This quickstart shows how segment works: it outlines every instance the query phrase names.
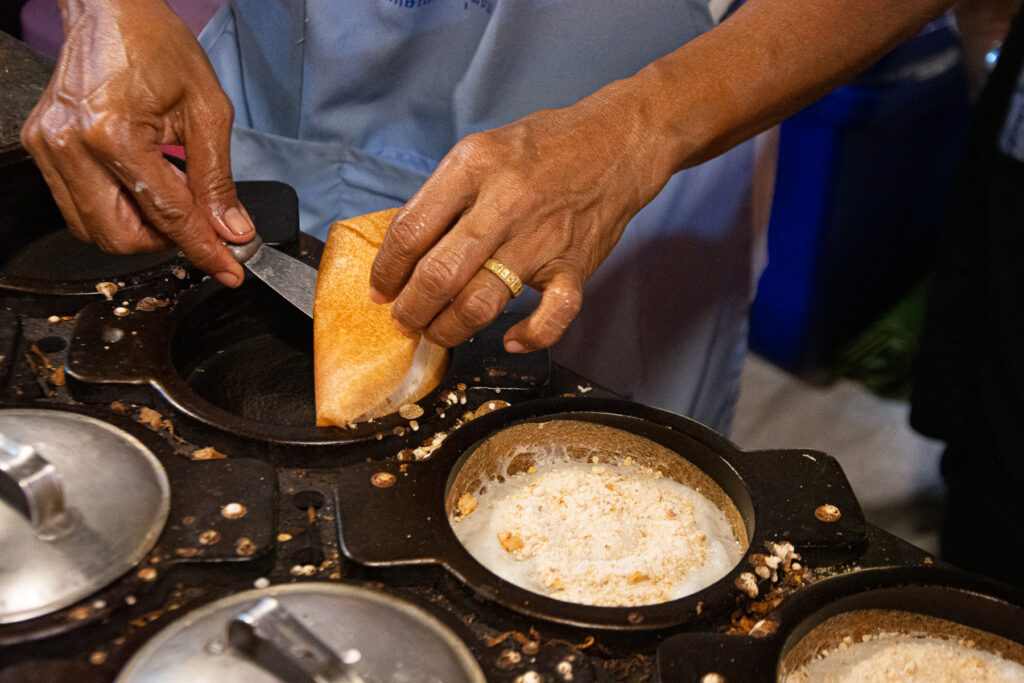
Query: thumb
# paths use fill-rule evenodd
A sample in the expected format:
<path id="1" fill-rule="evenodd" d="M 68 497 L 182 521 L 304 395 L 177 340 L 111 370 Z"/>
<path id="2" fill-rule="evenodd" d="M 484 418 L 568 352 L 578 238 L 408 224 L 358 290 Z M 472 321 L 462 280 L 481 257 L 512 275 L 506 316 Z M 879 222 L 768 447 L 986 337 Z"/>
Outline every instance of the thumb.
<path id="1" fill-rule="evenodd" d="M 566 270 L 554 274 L 543 288 L 542 300 L 530 316 L 507 331 L 504 338 L 504 346 L 509 353 L 521 353 L 549 347 L 559 340 L 567 327 L 579 311 L 582 304 L 582 279 L 573 273 Z"/>

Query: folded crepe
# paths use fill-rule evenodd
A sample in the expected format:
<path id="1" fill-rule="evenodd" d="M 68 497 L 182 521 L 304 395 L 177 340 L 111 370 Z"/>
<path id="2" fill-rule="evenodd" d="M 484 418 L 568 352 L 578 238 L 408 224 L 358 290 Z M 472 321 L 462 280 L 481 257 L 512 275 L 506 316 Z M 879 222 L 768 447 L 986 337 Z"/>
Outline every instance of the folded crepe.
<path id="1" fill-rule="evenodd" d="M 447 360 L 445 349 L 423 339 L 412 339 L 398 332 L 391 322 L 391 304 L 377 305 L 369 300 L 370 267 L 397 208 L 336 222 L 331 228 L 320 264 L 314 306 L 314 365 L 317 424 L 321 426 L 344 426 L 394 412 L 403 405 L 420 399 L 438 384 L 444 372 Z"/>

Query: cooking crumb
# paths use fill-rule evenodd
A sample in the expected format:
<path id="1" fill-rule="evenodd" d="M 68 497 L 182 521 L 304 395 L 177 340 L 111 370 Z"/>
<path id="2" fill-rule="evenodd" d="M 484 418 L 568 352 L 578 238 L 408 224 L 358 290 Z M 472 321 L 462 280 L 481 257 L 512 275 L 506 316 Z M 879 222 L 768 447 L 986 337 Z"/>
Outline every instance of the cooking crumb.
<path id="1" fill-rule="evenodd" d="M 227 455 L 218 451 L 213 446 L 209 446 L 204 448 L 192 451 L 189 459 L 196 460 L 205 460 L 226 459 Z"/>
<path id="2" fill-rule="evenodd" d="M 463 517 L 467 516 L 475 510 L 477 506 L 477 498 L 471 493 L 466 492 L 460 497 L 457 503 L 458 510 Z"/>
<path id="3" fill-rule="evenodd" d="M 113 301 L 113 296 L 118 290 L 118 286 L 112 282 L 100 282 L 95 287 L 96 291 L 103 295 L 107 301 Z"/>
<path id="4" fill-rule="evenodd" d="M 159 412 L 147 407 L 142 407 L 136 419 L 138 422 L 156 431 L 165 430 L 173 435 L 173 426 L 171 422 L 163 417 Z"/>
<path id="5" fill-rule="evenodd" d="M 166 299 L 160 299 L 148 296 L 143 298 L 137 303 L 135 308 L 137 311 L 146 312 L 153 311 L 168 306 L 171 302 Z"/>
<path id="6" fill-rule="evenodd" d="M 522 538 L 518 535 L 508 531 L 503 531 L 498 534 L 498 541 L 507 553 L 512 553 L 523 548 L 525 544 Z"/>
<path id="7" fill-rule="evenodd" d="M 414 420 L 419 418 L 425 413 L 422 407 L 416 404 L 406 404 L 401 406 L 398 411 L 400 416 L 404 419 L 409 420 Z"/>

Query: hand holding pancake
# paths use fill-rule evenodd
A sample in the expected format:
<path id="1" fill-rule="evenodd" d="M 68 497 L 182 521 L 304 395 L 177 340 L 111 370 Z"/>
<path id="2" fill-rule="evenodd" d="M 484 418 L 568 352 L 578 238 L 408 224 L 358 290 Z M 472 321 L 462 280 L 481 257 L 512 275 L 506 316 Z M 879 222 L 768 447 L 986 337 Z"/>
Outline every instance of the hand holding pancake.
<path id="1" fill-rule="evenodd" d="M 398 328 L 423 334 L 443 346 L 455 346 L 492 321 L 506 305 L 517 283 L 501 266 L 542 293 L 542 300 L 530 317 L 509 330 L 504 338 L 507 351 L 516 352 L 546 348 L 558 340 L 581 307 L 583 284 L 614 247 L 629 220 L 660 190 L 672 172 L 671 164 L 655 148 L 639 108 L 627 106 L 626 90 L 614 84 L 569 108 L 537 112 L 506 126 L 466 137 L 451 150 L 431 177 L 393 220 L 372 268 L 371 283 L 375 302 L 393 301 L 392 317 Z M 490 258 L 499 266 L 483 268 Z"/>

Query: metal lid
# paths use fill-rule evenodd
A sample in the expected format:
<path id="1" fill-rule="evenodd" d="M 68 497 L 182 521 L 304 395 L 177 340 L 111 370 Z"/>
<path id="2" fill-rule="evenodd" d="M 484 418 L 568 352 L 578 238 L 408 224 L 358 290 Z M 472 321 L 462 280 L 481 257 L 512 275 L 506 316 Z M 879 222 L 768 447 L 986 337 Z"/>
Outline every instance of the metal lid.
<path id="1" fill-rule="evenodd" d="M 163 529 L 169 509 L 169 483 L 159 460 L 139 441 L 125 432 L 100 420 L 68 411 L 36 409 L 1 409 L 0 414 L 0 549 L 0 624 L 26 620 L 64 608 L 108 585 L 142 560 Z"/>
<path id="2" fill-rule="evenodd" d="M 392 596 L 358 586 L 313 582 L 277 586 L 240 593 L 211 603 L 175 621 L 139 650 L 117 678 L 117 683 L 221 683 L 228 680 L 243 680 L 252 683 L 304 682 L 357 683 L 376 681 L 405 681 L 421 683 L 485 682 L 484 675 L 465 644 L 441 622 L 420 608 Z"/>

